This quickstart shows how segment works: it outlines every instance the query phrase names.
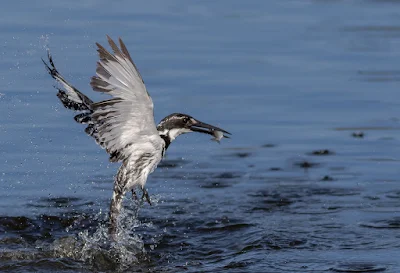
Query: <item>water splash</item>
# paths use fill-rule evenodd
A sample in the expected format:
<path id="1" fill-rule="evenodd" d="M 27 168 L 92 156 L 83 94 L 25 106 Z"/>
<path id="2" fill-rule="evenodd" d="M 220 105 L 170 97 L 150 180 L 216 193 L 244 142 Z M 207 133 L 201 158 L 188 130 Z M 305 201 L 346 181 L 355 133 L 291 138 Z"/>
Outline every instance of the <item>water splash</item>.
<path id="1" fill-rule="evenodd" d="M 108 218 L 104 213 L 100 212 L 92 220 L 98 223 L 96 228 L 82 230 L 76 235 L 63 237 L 56 240 L 51 244 L 50 249 L 56 258 L 68 258 L 88 264 L 94 268 L 100 270 L 113 270 L 122 271 L 134 264 L 147 260 L 146 254 L 145 244 L 141 234 L 137 233 L 137 229 L 143 228 L 152 227 L 152 223 L 143 223 L 137 219 L 140 206 L 134 206 L 134 209 L 122 209 L 119 221 L 119 227 L 117 231 L 117 236 L 115 241 L 110 240 L 108 232 Z M 72 226 L 68 229 L 73 229 L 76 227 Z"/>

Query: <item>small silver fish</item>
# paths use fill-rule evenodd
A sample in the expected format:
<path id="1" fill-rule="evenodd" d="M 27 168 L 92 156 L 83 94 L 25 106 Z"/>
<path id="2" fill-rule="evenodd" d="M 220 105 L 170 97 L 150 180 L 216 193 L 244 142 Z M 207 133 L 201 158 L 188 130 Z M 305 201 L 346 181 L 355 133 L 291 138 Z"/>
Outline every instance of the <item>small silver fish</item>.
<path id="1" fill-rule="evenodd" d="M 220 141 L 224 136 L 223 132 L 216 130 L 214 130 L 213 133 L 214 138 L 210 139 L 217 142 L 220 144 Z"/>

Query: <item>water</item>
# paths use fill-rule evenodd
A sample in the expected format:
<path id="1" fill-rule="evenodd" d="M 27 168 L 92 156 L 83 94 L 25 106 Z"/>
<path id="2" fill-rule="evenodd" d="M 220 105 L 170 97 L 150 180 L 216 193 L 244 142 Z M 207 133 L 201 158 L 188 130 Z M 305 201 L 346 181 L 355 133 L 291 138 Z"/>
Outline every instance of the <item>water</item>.
<path id="1" fill-rule="evenodd" d="M 400 272 L 400 210 L 399 149 L 400 6 L 398 1 L 191 1 L 169 1 L 69 1 L 6 2 L 0 13 L 1 48 L 0 53 L 0 155 L 2 159 L 0 166 L 0 270 L 4 272 L 242 272 Z M 108 158 L 72 119 L 74 115 L 61 106 L 40 58 L 46 56 L 45 48 L 50 47 L 58 69 L 77 87 L 96 101 L 105 97 L 90 91 L 89 78 L 94 75 L 96 58 L 95 42 L 106 43 L 105 34 L 124 38 L 154 100 L 156 121 L 172 112 L 183 112 L 229 131 L 234 135 L 219 145 L 206 136 L 194 134 L 183 136 L 172 144 L 163 163 L 149 178 L 147 186 L 154 205 L 137 207 L 130 198 L 126 198 L 122 220 L 124 227 L 120 242 L 112 244 L 106 239 L 107 215 L 113 180 L 118 164 L 107 163 Z"/>

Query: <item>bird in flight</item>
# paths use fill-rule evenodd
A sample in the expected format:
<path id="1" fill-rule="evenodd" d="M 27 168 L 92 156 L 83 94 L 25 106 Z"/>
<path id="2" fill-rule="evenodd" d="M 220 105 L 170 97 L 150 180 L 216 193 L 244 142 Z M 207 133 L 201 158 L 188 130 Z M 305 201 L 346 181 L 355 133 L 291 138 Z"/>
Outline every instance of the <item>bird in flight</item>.
<path id="1" fill-rule="evenodd" d="M 93 138 L 110 156 L 109 161 L 122 163 L 115 177 L 109 215 L 110 220 L 109 233 L 112 238 L 116 238 L 117 233 L 118 221 L 124 195 L 129 191 L 136 197 L 136 188 L 140 187 L 143 193 L 142 197 L 151 205 L 150 198 L 145 186 L 149 174 L 153 172 L 161 160 L 172 141 L 181 134 L 192 132 L 197 132 L 212 135 L 219 140 L 223 137 L 229 138 L 230 133 L 222 129 L 202 122 L 189 115 L 178 113 L 171 114 L 162 119 L 158 125 L 155 125 L 152 100 L 146 89 L 144 82 L 123 41 L 119 39 L 119 46 L 107 35 L 108 42 L 113 52 L 111 53 L 98 43 L 96 43 L 100 61 L 97 62 L 96 75 L 92 77 L 90 83 L 93 90 L 111 95 L 110 99 L 98 102 L 94 102 L 64 79 L 61 74 L 57 71 L 50 53 L 48 51 L 48 63 L 42 59 L 48 72 L 64 89 L 58 88 L 57 96 L 65 107 L 79 112 L 74 118 L 78 123 L 87 124 L 85 132 Z"/>

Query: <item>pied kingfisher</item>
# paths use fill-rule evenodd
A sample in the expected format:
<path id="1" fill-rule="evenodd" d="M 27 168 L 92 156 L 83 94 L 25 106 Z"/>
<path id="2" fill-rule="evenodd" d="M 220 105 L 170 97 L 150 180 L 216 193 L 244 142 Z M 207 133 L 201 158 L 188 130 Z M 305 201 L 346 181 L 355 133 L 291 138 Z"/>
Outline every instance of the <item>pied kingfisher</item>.
<path id="1" fill-rule="evenodd" d="M 117 222 L 120 212 L 124 195 L 130 190 L 136 199 L 135 189 L 138 185 L 143 192 L 142 199 L 145 197 L 148 203 L 152 205 L 145 185 L 148 175 L 152 173 L 164 155 L 166 150 L 174 139 L 181 134 L 192 132 L 198 132 L 213 135 L 217 141 L 223 137 L 230 138 L 225 134 L 231 134 L 220 128 L 201 122 L 186 114 L 175 113 L 167 116 L 156 126 L 154 120 L 152 99 L 146 89 L 144 82 L 123 41 L 119 39 L 120 49 L 111 38 L 107 36 L 109 43 L 113 51 L 113 55 L 97 42 L 99 57 L 96 70 L 96 76 L 92 77 L 90 83 L 94 91 L 102 92 L 111 95 L 111 99 L 98 102 L 94 102 L 66 81 L 56 69 L 50 53 L 48 51 L 48 64 L 42 59 L 50 75 L 62 85 L 64 89 L 58 89 L 57 95 L 64 107 L 81 112 L 73 118 L 79 123 L 87 124 L 85 131 L 88 135 L 92 136 L 101 147 L 105 149 L 110 156 L 109 161 L 114 162 L 123 162 L 115 177 L 109 217 L 110 217 L 109 235 L 115 238 L 117 231 Z"/>

